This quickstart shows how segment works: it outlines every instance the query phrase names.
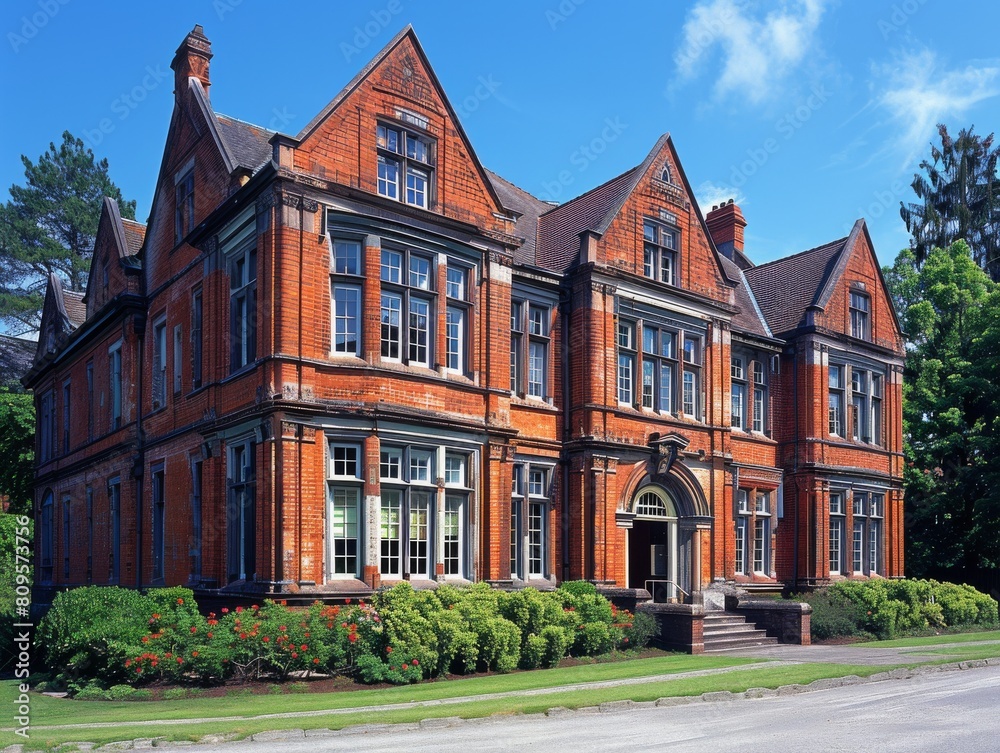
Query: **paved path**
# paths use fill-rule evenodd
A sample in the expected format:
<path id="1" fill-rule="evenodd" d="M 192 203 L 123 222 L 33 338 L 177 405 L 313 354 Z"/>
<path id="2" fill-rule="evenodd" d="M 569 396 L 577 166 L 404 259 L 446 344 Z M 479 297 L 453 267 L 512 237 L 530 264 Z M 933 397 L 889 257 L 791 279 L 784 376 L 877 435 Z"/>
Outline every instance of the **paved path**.
<path id="1" fill-rule="evenodd" d="M 979 641 L 975 642 L 943 643 L 928 646 L 888 647 L 859 646 L 854 644 L 832 645 L 816 645 L 806 646 L 783 644 L 742 649 L 714 654 L 800 662 L 813 662 L 864 665 L 878 665 L 911 664 L 919 662 L 936 660 L 945 661 L 950 657 L 941 652 L 953 647 L 996 645 L 1000 646 L 1000 641 Z"/>

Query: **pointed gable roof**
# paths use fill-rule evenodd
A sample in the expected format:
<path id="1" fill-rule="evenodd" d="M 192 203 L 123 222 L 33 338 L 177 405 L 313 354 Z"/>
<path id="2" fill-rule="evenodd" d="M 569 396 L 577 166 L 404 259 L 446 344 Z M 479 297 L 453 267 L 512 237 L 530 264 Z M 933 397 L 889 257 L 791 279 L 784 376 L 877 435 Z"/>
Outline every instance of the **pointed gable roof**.
<path id="1" fill-rule="evenodd" d="M 504 208 L 495 188 L 470 141 L 428 58 L 411 25 L 407 25 L 393 37 L 309 123 L 294 137 L 297 142 L 302 143 L 312 135 L 341 105 L 383 62 L 398 45 L 408 41 L 429 76 L 431 85 L 445 107 L 448 118 L 455 129 L 475 170 L 478 174 L 483 185 L 498 210 Z"/>
<path id="2" fill-rule="evenodd" d="M 851 251 L 863 233 L 871 248 L 871 243 L 864 220 L 858 219 L 848 236 L 797 254 L 743 271 L 772 331 L 778 333 L 794 330 L 805 322 L 806 313 L 810 308 L 823 309 L 832 295 L 835 285 L 845 270 Z"/>
<path id="3" fill-rule="evenodd" d="M 215 118 L 221 141 L 228 152 L 234 165 L 254 171 L 272 158 L 273 149 L 268 140 L 277 132 L 225 115 L 216 114 Z"/>
<path id="4" fill-rule="evenodd" d="M 64 291 L 61 279 L 53 272 L 49 276 L 43 305 L 38 343 L 36 353 L 36 360 L 48 354 L 56 353 L 71 333 L 85 322 L 87 317 L 83 293 Z"/>

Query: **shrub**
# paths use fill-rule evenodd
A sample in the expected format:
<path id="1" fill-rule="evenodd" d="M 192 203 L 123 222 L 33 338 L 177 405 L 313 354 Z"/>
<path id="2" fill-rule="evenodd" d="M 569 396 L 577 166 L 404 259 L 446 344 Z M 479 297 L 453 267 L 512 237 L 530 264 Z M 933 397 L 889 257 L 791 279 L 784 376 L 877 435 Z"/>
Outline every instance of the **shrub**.
<path id="1" fill-rule="evenodd" d="M 141 639 L 148 631 L 148 625 L 143 623 L 141 616 L 152 613 L 149 598 L 133 590 L 114 587 L 88 586 L 62 592 L 56 596 L 50 609 L 39 625 L 36 638 L 45 666 L 60 670 L 59 685 L 77 678 L 100 677 L 110 683 L 128 682 L 131 678 L 123 662 L 142 644 Z"/>
<path id="2" fill-rule="evenodd" d="M 503 673 L 517 668 L 520 658 L 521 635 L 516 625 L 501 617 L 495 616 L 480 619 L 471 626 L 478 638 L 479 662 L 481 667 Z"/>
<path id="3" fill-rule="evenodd" d="M 573 646 L 573 653 L 577 655 L 594 655 L 606 653 L 612 649 L 614 642 L 612 630 L 608 624 L 603 622 L 590 622 L 582 625 L 578 629 Z"/>
<path id="4" fill-rule="evenodd" d="M 111 687 L 104 693 L 106 699 L 110 701 L 124 701 L 147 700 L 151 698 L 152 694 L 147 690 L 140 690 L 124 684 L 119 684 Z"/>
<path id="5" fill-rule="evenodd" d="M 623 647 L 634 649 L 641 649 L 647 646 L 652 639 L 660 635 L 660 625 L 654 617 L 644 612 L 636 612 L 633 617 L 631 625 L 624 629 Z"/>
<path id="6" fill-rule="evenodd" d="M 73 699 L 84 701 L 102 701 L 107 700 L 106 691 L 96 683 L 92 682 L 79 690 L 73 695 Z"/>
<path id="7" fill-rule="evenodd" d="M 823 640 L 840 637 L 853 637 L 863 634 L 861 626 L 863 610 L 844 595 L 828 589 L 819 589 L 811 593 L 791 595 L 792 600 L 806 602 L 812 607 L 811 622 L 811 634 L 814 639 Z"/>

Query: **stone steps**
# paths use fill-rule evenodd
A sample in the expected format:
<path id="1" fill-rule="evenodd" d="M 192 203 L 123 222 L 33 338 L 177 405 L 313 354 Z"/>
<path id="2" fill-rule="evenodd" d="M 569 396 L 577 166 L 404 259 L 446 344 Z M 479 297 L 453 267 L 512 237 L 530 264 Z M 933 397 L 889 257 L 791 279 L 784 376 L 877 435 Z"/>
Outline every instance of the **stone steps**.
<path id="1" fill-rule="evenodd" d="M 755 625 L 747 622 L 744 616 L 732 613 L 720 612 L 706 614 L 703 624 L 703 642 L 705 652 L 717 652 L 769 645 L 777 645 L 777 639 L 767 635 L 766 631 L 757 629 Z"/>

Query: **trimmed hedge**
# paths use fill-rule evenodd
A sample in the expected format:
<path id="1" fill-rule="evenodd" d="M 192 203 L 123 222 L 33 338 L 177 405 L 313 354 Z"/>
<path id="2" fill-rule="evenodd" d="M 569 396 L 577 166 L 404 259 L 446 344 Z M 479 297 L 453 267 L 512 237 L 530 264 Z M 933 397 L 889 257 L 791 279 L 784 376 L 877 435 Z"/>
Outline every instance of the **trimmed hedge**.
<path id="1" fill-rule="evenodd" d="M 992 628 L 998 626 L 998 605 L 994 599 L 970 586 L 927 580 L 901 579 L 871 579 L 863 581 L 840 581 L 826 588 L 792 597 L 813 605 L 811 624 L 813 638 L 821 639 L 850 636 L 874 636 L 880 640 L 937 628 L 972 627 Z"/>
<path id="2" fill-rule="evenodd" d="M 293 609 L 274 601 L 201 615 L 190 590 L 182 588 L 154 589 L 145 594 L 116 587 L 83 587 L 59 594 L 39 627 L 37 640 L 45 663 L 56 674 L 50 686 L 65 688 L 87 698 L 108 697 L 114 685 L 136 687 L 156 681 L 208 685 L 234 680 L 286 679 L 311 673 L 351 675 L 362 682 L 404 684 L 448 673 L 497 672 L 555 666 L 565 655 L 595 655 L 618 649 L 642 649 L 656 632 L 655 619 L 615 609 L 590 583 L 569 583 L 551 593 L 529 588 L 505 593 L 480 584 L 460 588 L 445 584 L 433 591 L 416 591 L 407 583 L 374 592 L 371 601 Z"/>

